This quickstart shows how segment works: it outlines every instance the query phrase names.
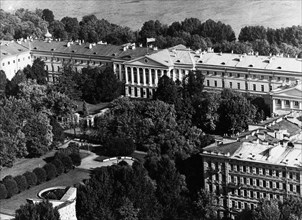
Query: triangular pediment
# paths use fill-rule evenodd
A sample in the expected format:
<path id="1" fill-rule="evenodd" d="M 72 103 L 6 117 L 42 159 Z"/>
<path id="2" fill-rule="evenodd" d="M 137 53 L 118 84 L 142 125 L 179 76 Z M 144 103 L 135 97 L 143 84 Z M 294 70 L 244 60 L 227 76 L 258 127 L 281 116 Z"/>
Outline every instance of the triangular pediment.
<path id="1" fill-rule="evenodd" d="M 136 66 L 148 66 L 160 68 L 167 68 L 169 66 L 167 62 L 166 66 L 164 63 L 160 62 L 158 62 L 154 60 L 149 57 L 145 56 L 146 57 L 142 57 L 129 61 L 125 62 L 125 64 Z"/>
<path id="2" fill-rule="evenodd" d="M 302 89 L 301 89 L 297 86 L 294 87 L 280 90 L 274 92 L 274 95 L 289 97 L 297 97 L 302 99 Z"/>

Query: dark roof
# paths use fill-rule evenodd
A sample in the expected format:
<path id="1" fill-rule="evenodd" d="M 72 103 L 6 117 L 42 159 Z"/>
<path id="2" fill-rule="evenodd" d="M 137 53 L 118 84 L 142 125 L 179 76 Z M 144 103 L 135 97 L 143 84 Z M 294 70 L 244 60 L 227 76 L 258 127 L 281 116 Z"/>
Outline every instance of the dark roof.
<path id="1" fill-rule="evenodd" d="M 152 54 L 159 51 L 154 50 L 150 48 L 147 51 L 147 48 L 143 47 L 137 47 L 134 49 L 128 49 L 125 51 L 123 51 L 116 56 L 115 58 L 120 59 L 126 60 L 130 60 L 147 55 L 148 54 Z"/>
<path id="2" fill-rule="evenodd" d="M 287 131 L 290 135 L 291 136 L 295 135 L 301 132 L 301 128 L 296 124 L 291 122 L 286 119 L 284 119 L 279 122 L 278 122 L 274 125 L 269 126 L 268 129 L 273 130 L 287 130 Z"/>
<path id="3" fill-rule="evenodd" d="M 203 150 L 206 151 L 211 152 L 215 152 L 224 153 L 222 154 L 230 153 L 231 156 L 239 147 L 240 147 L 242 142 L 231 142 L 233 143 L 223 144 L 219 145 L 213 144 L 209 146 L 204 148 Z"/>

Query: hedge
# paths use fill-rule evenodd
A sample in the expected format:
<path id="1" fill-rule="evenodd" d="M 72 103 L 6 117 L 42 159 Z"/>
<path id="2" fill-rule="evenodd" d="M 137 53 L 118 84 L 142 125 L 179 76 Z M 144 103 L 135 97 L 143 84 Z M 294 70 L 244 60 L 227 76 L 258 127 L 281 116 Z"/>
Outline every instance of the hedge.
<path id="1" fill-rule="evenodd" d="M 20 192 L 22 192 L 28 188 L 28 184 L 26 179 L 23 175 L 19 175 L 15 177 L 14 178 L 14 179 L 16 182 L 18 186 Z"/>
<path id="2" fill-rule="evenodd" d="M 62 162 L 58 159 L 54 159 L 51 163 L 56 167 L 57 175 L 61 175 L 64 171 L 64 166 Z"/>
<path id="3" fill-rule="evenodd" d="M 23 174 L 25 177 L 27 181 L 29 187 L 35 186 L 37 183 L 37 177 L 35 173 L 27 171 L 27 172 Z"/>
<path id="4" fill-rule="evenodd" d="M 37 184 L 40 184 L 46 181 L 46 176 L 47 178 L 46 171 L 42 168 L 35 168 L 33 171 L 37 177 Z"/>
<path id="5" fill-rule="evenodd" d="M 3 182 L 7 190 L 7 198 L 9 198 L 18 193 L 19 191 L 19 190 L 18 186 L 16 182 L 12 177 L 13 176 L 6 176 L 3 180 Z"/>
<path id="6" fill-rule="evenodd" d="M 80 166 L 81 164 L 81 158 L 79 153 L 73 153 L 69 155 L 71 159 L 74 166 Z"/>
<path id="7" fill-rule="evenodd" d="M 73 167 L 73 165 L 72 161 L 70 157 L 64 154 L 60 153 L 56 153 L 55 155 L 55 159 L 58 159 L 63 163 L 64 167 L 64 171 L 65 173 L 70 171 Z"/>
<path id="8" fill-rule="evenodd" d="M 56 166 L 55 168 L 54 164 L 50 163 L 46 163 L 48 164 L 44 165 L 43 169 L 45 170 L 47 178 L 47 180 L 50 180 L 56 177 L 57 173 Z"/>
<path id="9" fill-rule="evenodd" d="M 0 183 L 0 201 L 2 199 L 6 199 L 8 194 L 7 190 L 4 184 L 2 183 Z"/>
<path id="10" fill-rule="evenodd" d="M 79 155 L 80 146 L 79 144 L 74 142 L 70 142 L 67 148 L 60 148 L 58 151 L 58 153 L 63 153 L 61 154 L 69 155 L 74 153 L 78 153 Z"/>

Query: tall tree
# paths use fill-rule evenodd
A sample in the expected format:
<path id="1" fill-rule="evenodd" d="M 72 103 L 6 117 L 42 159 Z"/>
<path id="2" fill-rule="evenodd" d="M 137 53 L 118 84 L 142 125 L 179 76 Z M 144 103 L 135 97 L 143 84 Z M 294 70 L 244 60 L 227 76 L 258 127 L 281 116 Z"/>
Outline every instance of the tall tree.
<path id="1" fill-rule="evenodd" d="M 53 22 L 54 20 L 54 15 L 52 11 L 48 9 L 44 9 L 42 12 L 42 18 L 48 22 L 49 23 Z"/>

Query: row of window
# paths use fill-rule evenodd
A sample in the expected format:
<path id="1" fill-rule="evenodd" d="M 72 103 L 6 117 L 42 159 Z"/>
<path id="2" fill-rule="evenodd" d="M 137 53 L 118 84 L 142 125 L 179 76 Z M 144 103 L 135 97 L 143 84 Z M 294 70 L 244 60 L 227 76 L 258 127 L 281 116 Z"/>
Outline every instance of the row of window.
<path id="1" fill-rule="evenodd" d="M 131 97 L 142 98 L 146 98 L 144 97 L 151 98 L 152 96 L 153 93 L 154 95 L 155 89 L 143 88 L 132 87 L 128 87 L 128 93 Z"/>
<path id="2" fill-rule="evenodd" d="M 8 60 L 7 65 L 10 65 L 11 63 L 11 61 L 9 61 Z M 16 61 L 17 60 L 13 60 L 12 63 L 15 63 Z M 5 66 L 5 62 L 4 63 L 3 61 L 2 66 Z M 23 57 L 23 61 L 25 61 L 25 57 Z M 19 62 L 22 60 L 18 59 L 18 63 Z M 30 59 L 30 56 L 28 56 L 28 59 Z"/>
<path id="3" fill-rule="evenodd" d="M 289 184 L 289 188 L 287 190 L 286 184 L 287 183 L 282 182 L 278 182 L 266 180 L 252 178 L 240 177 L 234 176 L 230 176 L 230 180 L 229 178 L 230 183 L 234 183 L 236 185 L 240 184 L 254 186 L 266 188 L 271 189 L 275 189 L 286 190 L 296 193 L 296 192 L 300 193 L 300 187 L 295 185 L 296 184 Z"/>
<path id="4" fill-rule="evenodd" d="M 285 103 L 285 107 L 290 107 L 290 101 L 289 100 L 285 100 L 284 105 Z M 294 101 L 293 103 L 294 107 L 297 107 L 295 108 L 299 107 L 299 102 L 298 101 Z M 279 99 L 277 99 L 276 102 L 277 105 L 281 106 L 281 100 Z"/>
<path id="5" fill-rule="evenodd" d="M 251 173 L 259 175 L 265 175 L 267 176 L 289 178 L 295 180 L 300 180 L 300 174 L 298 173 L 292 172 L 288 172 L 288 176 L 286 176 L 286 172 L 284 171 L 277 171 L 279 170 L 265 168 L 255 167 L 246 166 L 242 165 L 230 164 L 230 167 L 232 171 L 236 171 L 246 173 Z"/>
<path id="6" fill-rule="evenodd" d="M 233 87 L 233 82 L 229 82 L 229 88 L 230 88 L 234 89 L 236 87 Z M 237 87 L 236 89 L 244 89 L 241 87 L 241 83 L 237 83 Z M 257 85 L 255 84 L 251 85 L 253 86 L 253 91 L 257 91 Z M 214 87 L 218 87 L 218 83 L 215 79 L 214 82 Z M 264 92 L 265 92 L 265 89 L 264 85 L 261 85 L 261 91 Z M 210 81 L 211 80 L 207 80 L 207 84 L 205 84 L 209 87 L 211 86 Z M 222 81 L 222 88 L 223 88 L 227 87 L 225 85 L 225 83 L 226 82 Z M 248 90 L 248 83 L 245 83 L 245 90 Z M 272 89 L 272 86 L 269 87 L 271 92 Z"/>
<path id="7" fill-rule="evenodd" d="M 226 75 L 225 72 L 221 72 L 221 76 L 236 77 L 238 78 L 243 77 L 246 79 L 250 78 L 254 79 L 258 79 L 257 78 L 262 80 L 266 79 L 268 78 L 266 78 L 262 75 L 259 76 L 261 77 L 257 77 L 257 75 L 253 75 L 255 74 L 249 76 L 249 74 L 243 74 L 237 73 L 235 74 L 228 72 Z M 268 80 L 274 80 L 274 79 L 278 81 L 281 81 L 281 77 L 275 77 L 269 76 Z M 206 75 L 210 75 L 210 71 L 205 71 Z M 219 75 L 218 74 L 218 73 L 214 71 L 213 74 L 215 76 Z M 285 81 L 288 82 L 289 82 L 289 78 L 285 78 Z"/>
<path id="8" fill-rule="evenodd" d="M 104 64 L 108 66 L 108 63 L 103 63 L 100 61 L 95 61 L 85 60 L 81 60 L 73 59 L 75 62 L 75 64 L 79 64 L 92 65 L 100 65 Z M 46 61 L 50 60 L 50 61 L 54 62 L 52 61 L 57 61 L 57 62 L 61 61 L 65 62 L 66 61 L 71 61 L 71 59 L 70 58 L 66 58 L 52 57 L 39 57 L 45 60 Z M 35 59 L 38 57 L 34 56 L 34 60 Z"/>

